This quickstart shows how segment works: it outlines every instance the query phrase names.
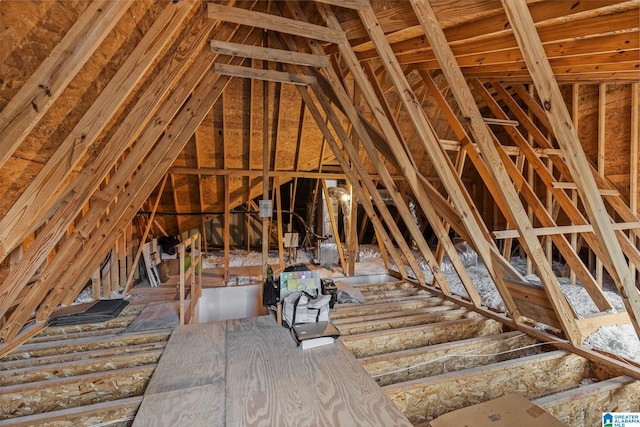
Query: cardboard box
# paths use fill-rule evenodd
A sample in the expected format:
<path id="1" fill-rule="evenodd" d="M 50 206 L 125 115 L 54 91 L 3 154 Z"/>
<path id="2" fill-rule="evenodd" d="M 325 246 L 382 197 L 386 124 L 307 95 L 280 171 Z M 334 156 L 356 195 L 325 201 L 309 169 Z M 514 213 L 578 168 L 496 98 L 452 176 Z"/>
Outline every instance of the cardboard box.
<path id="1" fill-rule="evenodd" d="M 510 427 L 514 426 L 523 427 L 568 427 L 567 424 L 561 422 L 543 409 L 531 402 L 520 394 L 509 394 L 502 397 L 486 402 L 457 410 L 443 415 L 430 422 L 430 427 Z"/>

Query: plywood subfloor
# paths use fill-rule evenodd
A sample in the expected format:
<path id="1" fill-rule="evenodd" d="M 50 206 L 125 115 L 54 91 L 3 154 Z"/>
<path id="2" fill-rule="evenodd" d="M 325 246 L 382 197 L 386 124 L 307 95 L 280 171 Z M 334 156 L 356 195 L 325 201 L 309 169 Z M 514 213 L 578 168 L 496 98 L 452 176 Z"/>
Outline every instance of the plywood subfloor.
<path id="1" fill-rule="evenodd" d="M 272 317 L 264 317 L 216 322 L 208 324 L 179 326 L 175 329 L 148 387 L 133 425 L 137 427 L 186 425 L 193 426 L 237 425 L 250 426 L 306 426 L 329 425 L 407 426 L 411 425 L 392 403 L 345 347 L 340 342 L 330 345 L 304 351 L 297 348 L 287 329 L 277 325 Z"/>
<path id="2" fill-rule="evenodd" d="M 169 302 L 161 302 L 149 303 L 138 315 L 133 322 L 129 325 L 125 331 L 126 333 L 159 329 L 172 328 L 179 325 L 179 301 L 171 301 Z"/>

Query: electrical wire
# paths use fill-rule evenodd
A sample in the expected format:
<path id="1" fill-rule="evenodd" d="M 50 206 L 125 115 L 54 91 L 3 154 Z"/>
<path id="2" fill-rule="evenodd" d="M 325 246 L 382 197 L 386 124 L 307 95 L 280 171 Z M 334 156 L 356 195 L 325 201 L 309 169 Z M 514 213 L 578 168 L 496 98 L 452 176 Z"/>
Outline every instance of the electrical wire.
<path id="1" fill-rule="evenodd" d="M 485 354 L 474 353 L 468 352 L 456 354 L 447 354 L 440 357 L 419 363 L 406 367 L 380 374 L 372 375 L 372 378 L 377 378 L 383 376 L 404 372 L 418 367 L 454 357 L 490 357 L 519 351 L 540 346 L 552 344 L 566 343 L 569 341 L 563 340 L 559 341 L 543 342 L 495 353 Z M 489 348 L 496 345 L 511 341 L 526 335 L 527 334 L 522 333 L 504 341 L 494 342 L 478 349 L 481 350 Z"/>

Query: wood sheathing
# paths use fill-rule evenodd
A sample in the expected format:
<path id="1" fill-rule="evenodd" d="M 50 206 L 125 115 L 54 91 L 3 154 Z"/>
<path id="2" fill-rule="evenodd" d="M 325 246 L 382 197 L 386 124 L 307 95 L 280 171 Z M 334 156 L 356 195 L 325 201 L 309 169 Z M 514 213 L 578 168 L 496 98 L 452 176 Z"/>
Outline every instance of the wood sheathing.
<path id="1" fill-rule="evenodd" d="M 406 280 L 413 269 L 416 282 L 473 310 L 486 312 L 541 339 L 558 340 L 585 357 L 615 365 L 614 359 L 581 347 L 583 340 L 600 326 L 631 322 L 640 334 L 638 179 L 640 4 L 636 1 L 471 1 L 427 0 L 396 1 L 332 0 L 294 2 L 105 0 L 72 2 L 8 0 L 1 2 L 0 120 L 0 354 L 5 354 L 39 332 L 56 306 L 69 305 L 92 278 L 95 298 L 126 286 L 133 240 L 150 221 L 155 234 L 179 235 L 210 221 L 229 221 L 229 210 L 259 210 L 253 200 L 262 196 L 264 175 L 274 196 L 285 183 L 294 193 L 300 179 L 347 179 L 379 241 Z M 483 260 L 504 301 L 506 316 L 487 311 L 455 251 L 452 234 L 470 244 Z M 552 263 L 561 259 L 565 274 L 582 283 L 600 313 L 581 319 L 562 293 Z M 450 257 L 468 295 L 454 295 L 438 266 L 445 255 Z M 532 286 L 508 264 L 513 252 L 525 256 L 542 285 Z M 601 287 L 610 278 L 625 303 L 626 312 L 614 309 Z M 419 272 L 409 241 L 415 244 L 436 278 L 430 284 Z M 102 278 L 100 267 L 108 254 L 121 265 Z M 640 368 L 620 362 L 622 372 L 640 379 Z M 533 321 L 548 325 L 545 332 L 530 327 Z M 352 249 L 359 232 L 346 236 Z M 284 211 L 292 207 L 275 197 Z M 408 203 L 416 207 L 417 224 Z M 138 214 L 153 211 L 170 215 Z"/>

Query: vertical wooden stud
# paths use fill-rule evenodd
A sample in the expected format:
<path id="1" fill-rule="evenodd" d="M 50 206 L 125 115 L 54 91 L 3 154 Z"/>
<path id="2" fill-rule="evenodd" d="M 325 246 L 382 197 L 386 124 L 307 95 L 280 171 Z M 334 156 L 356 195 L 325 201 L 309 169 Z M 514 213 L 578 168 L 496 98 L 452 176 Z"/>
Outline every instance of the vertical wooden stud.
<path id="1" fill-rule="evenodd" d="M 230 245 L 230 215 L 229 211 L 230 207 L 230 177 L 228 174 L 224 176 L 224 229 L 223 233 L 224 251 L 224 280 L 225 284 L 229 281 Z"/>
<path id="2" fill-rule="evenodd" d="M 276 193 L 276 209 L 277 231 L 278 256 L 279 258 L 279 270 L 282 271 L 284 270 L 284 256 L 283 233 L 284 231 L 282 225 L 282 210 L 280 181 L 280 177 L 276 176 L 274 179 L 274 189 Z"/>
<path id="3" fill-rule="evenodd" d="M 606 141 L 605 137 L 606 135 L 606 84 L 600 82 L 598 89 L 598 135 L 597 142 L 598 146 L 597 161 L 597 168 L 599 176 L 604 178 L 605 174 Z M 599 286 L 602 287 L 604 274 L 602 261 L 600 258 L 596 258 L 596 280 Z"/>

